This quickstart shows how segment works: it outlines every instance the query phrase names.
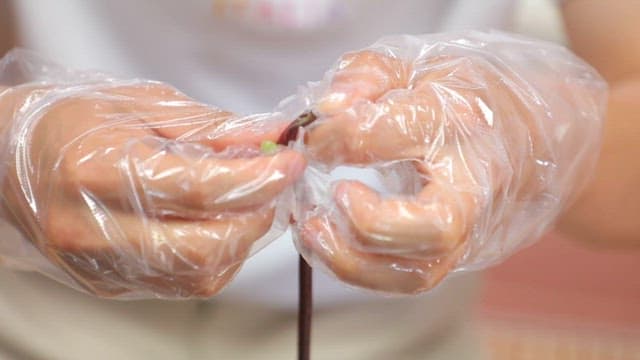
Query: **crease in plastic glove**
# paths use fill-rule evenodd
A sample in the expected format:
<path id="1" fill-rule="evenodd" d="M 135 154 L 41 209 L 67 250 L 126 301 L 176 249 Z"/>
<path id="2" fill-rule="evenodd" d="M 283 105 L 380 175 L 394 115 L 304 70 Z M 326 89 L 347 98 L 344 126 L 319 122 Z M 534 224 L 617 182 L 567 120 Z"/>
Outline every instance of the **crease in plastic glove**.
<path id="1" fill-rule="evenodd" d="M 350 285 L 387 293 L 413 294 L 429 290 L 453 272 L 482 269 L 501 260 L 539 237 L 585 185 L 593 170 L 599 152 L 608 87 L 595 70 L 562 46 L 498 32 L 464 32 L 460 33 L 388 37 L 363 50 L 343 55 L 321 82 L 311 83 L 281 105 L 289 114 L 311 110 L 318 119 L 302 131 L 292 146 L 305 154 L 310 162 L 302 182 L 295 186 L 298 202 L 295 209 L 296 245 L 308 262 L 321 267 Z M 346 167 L 373 170 L 384 188 L 375 190 L 359 178 L 332 180 L 332 175 Z"/>
<path id="2" fill-rule="evenodd" d="M 0 84 L 7 87 L 0 94 L 3 217 L 20 229 L 24 237 L 0 239 L 0 258 L 8 266 L 38 271 L 77 289 L 97 296 L 115 298 L 181 298 L 208 297 L 216 293 L 233 278 L 245 259 L 284 232 L 289 222 L 288 204 L 293 202 L 292 184 L 304 171 L 305 159 L 296 151 L 282 147 L 270 149 L 268 155 L 260 151 L 260 144 L 265 141 L 275 141 L 288 121 L 277 114 L 265 114 L 243 117 L 196 102 L 166 84 L 142 80 L 120 80 L 98 73 L 70 71 L 47 62 L 24 50 L 15 50 L 0 61 Z"/>

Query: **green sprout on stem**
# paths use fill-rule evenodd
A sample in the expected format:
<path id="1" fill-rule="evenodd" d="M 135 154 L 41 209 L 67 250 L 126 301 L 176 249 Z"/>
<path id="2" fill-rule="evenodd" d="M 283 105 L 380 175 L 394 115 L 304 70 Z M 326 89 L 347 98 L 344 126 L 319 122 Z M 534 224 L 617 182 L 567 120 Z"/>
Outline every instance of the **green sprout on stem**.
<path id="1" fill-rule="evenodd" d="M 278 148 L 278 146 L 275 142 L 268 140 L 266 140 L 261 143 L 260 148 L 260 149 L 262 153 L 267 155 L 271 155 L 277 152 Z"/>

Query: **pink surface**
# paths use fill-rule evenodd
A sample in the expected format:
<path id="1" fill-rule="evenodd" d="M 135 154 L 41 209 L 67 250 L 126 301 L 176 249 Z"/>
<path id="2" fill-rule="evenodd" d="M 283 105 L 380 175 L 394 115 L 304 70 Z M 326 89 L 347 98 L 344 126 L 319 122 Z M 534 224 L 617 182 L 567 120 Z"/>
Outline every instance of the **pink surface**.
<path id="1" fill-rule="evenodd" d="M 615 251 L 598 249 L 554 235 L 549 235 L 533 246 L 522 251 L 501 265 L 489 270 L 485 274 L 486 281 L 480 309 L 486 314 L 516 316 L 522 316 L 540 322 L 572 323 L 589 324 L 598 327 L 603 326 L 634 330 L 640 330 L 640 251 L 622 250 Z"/>

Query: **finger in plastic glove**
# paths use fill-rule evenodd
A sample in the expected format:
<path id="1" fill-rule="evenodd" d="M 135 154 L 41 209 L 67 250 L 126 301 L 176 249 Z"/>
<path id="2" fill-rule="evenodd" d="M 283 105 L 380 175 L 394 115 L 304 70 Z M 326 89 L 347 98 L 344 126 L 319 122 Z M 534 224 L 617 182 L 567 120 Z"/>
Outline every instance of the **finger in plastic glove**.
<path id="1" fill-rule="evenodd" d="M 145 81 L 140 84 L 107 88 L 98 90 L 100 102 L 108 101 L 118 109 L 120 113 L 112 111 L 108 113 L 108 118 L 118 118 L 128 122 L 132 120 L 142 121 L 159 135 L 171 139 L 187 142 L 197 142 L 208 146 L 217 151 L 222 151 L 230 147 L 249 147 L 258 148 L 261 142 L 265 140 L 275 141 L 287 124 L 285 119 L 278 121 L 269 114 L 260 114 L 249 116 L 238 116 L 230 112 L 198 102 L 166 84 L 150 81 Z"/>
<path id="2" fill-rule="evenodd" d="M 443 279 L 454 265 L 461 253 L 460 248 L 441 258 L 433 258 L 427 261 L 423 261 L 388 255 L 373 254 L 360 251 L 350 246 L 351 241 L 345 238 L 335 225 L 326 217 L 317 215 L 304 224 L 301 230 L 301 240 L 304 248 L 302 252 L 308 254 L 308 260 L 316 257 L 340 279 L 349 284 L 374 290 L 392 293 L 414 294 L 433 288 Z"/>
<path id="3" fill-rule="evenodd" d="M 86 195 L 84 202 L 61 204 L 49 211 L 43 227 L 44 239 L 40 245 L 46 254 L 66 270 L 89 291 L 100 296 L 116 296 L 128 291 L 147 292 L 156 296 L 178 297 L 211 296 L 221 289 L 230 279 L 249 252 L 253 243 L 268 231 L 273 220 L 274 209 L 267 209 L 250 213 L 240 214 L 232 218 L 204 221 L 162 220 L 100 208 L 99 204 Z"/>
<path id="4" fill-rule="evenodd" d="M 149 213 L 182 217 L 206 217 L 221 211 L 239 211 L 259 207 L 272 200 L 300 177 L 307 163 L 302 155 L 292 150 L 284 150 L 272 155 L 257 156 L 250 158 L 221 158 L 203 149 L 185 149 L 184 145 L 157 138 L 145 139 L 133 142 L 128 139 L 118 147 L 111 139 L 106 138 L 103 143 L 99 138 L 97 144 L 88 138 L 85 145 L 72 148 L 65 158 L 65 174 L 62 180 L 72 189 L 87 189 L 95 193 L 99 199 L 127 206 L 140 205 Z M 135 193 L 134 202 L 128 201 Z"/>
<path id="5" fill-rule="evenodd" d="M 474 207 L 471 197 L 466 197 L 444 184 L 436 182 L 430 183 L 416 198 L 384 199 L 369 187 L 357 181 L 342 181 L 336 186 L 335 195 L 336 203 L 349 220 L 357 235 L 356 240 L 366 251 L 371 253 L 400 255 L 413 257 L 424 256 L 431 258 L 437 255 L 442 255 L 458 247 L 466 238 Z"/>
<path id="6" fill-rule="evenodd" d="M 306 137 L 309 153 L 316 160 L 330 164 L 369 164 L 373 162 L 406 159 L 420 158 L 429 153 L 429 149 L 441 146 L 449 132 L 445 129 L 444 113 L 448 109 L 443 109 L 436 92 L 431 89 L 423 89 L 419 91 L 403 89 L 396 89 L 370 102 L 358 104 L 346 111 L 323 118 L 310 128 Z"/>
<path id="7" fill-rule="evenodd" d="M 373 51 L 367 50 L 344 55 L 339 61 L 337 69 L 333 75 L 329 91 L 317 103 L 314 109 L 317 113 L 326 116 L 343 111 L 360 101 L 366 100 L 372 101 L 392 89 L 405 87 L 408 80 L 407 77 L 410 72 L 408 65 L 399 59 Z"/>

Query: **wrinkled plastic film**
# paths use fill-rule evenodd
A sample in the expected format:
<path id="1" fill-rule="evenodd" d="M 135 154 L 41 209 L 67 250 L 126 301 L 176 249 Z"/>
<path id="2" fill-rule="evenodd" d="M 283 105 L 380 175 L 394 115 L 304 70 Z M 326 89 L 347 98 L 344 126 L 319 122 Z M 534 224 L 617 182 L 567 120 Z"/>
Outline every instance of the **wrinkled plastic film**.
<path id="1" fill-rule="evenodd" d="M 304 170 L 304 158 L 285 148 L 264 155 L 259 147 L 262 140 L 276 138 L 287 121 L 274 113 L 242 117 L 198 103 L 165 84 L 142 80 L 121 80 L 98 74 L 71 72 L 42 61 L 29 52 L 18 50 L 7 55 L 0 65 L 3 80 L 11 79 L 12 88 L 5 90 L 0 98 L 3 113 L 3 197 L 6 217 L 20 229 L 25 237 L 0 240 L 6 264 L 39 271 L 81 290 L 104 297 L 135 298 L 175 298 L 206 297 L 215 293 L 232 278 L 247 257 L 284 232 L 289 220 L 288 205 L 294 200 L 290 185 Z"/>
<path id="2" fill-rule="evenodd" d="M 392 293 L 416 293 L 430 289 L 452 272 L 482 269 L 502 260 L 539 237 L 588 182 L 598 156 L 606 102 L 607 86 L 595 70 L 562 46 L 497 32 L 467 32 L 463 33 L 388 37 L 363 50 L 344 55 L 320 81 L 300 90 L 299 98 L 283 103 L 284 108 L 307 107 L 318 117 L 294 146 L 309 158 L 309 167 L 297 189 L 296 229 L 298 249 L 311 264 L 319 265 L 351 285 Z"/>
<path id="3" fill-rule="evenodd" d="M 13 86 L 0 95 L 2 122 L 2 193 L 6 219 L 23 233 L 23 237 L 0 239 L 0 256 L 5 266 L 38 271 L 85 292 L 106 297 L 129 298 L 187 298 L 212 296 L 231 280 L 244 260 L 284 232 L 292 216 L 296 245 L 306 260 L 349 284 L 388 293 L 416 293 L 430 289 L 452 272 L 480 269 L 500 261 L 541 235 L 587 183 L 597 158 L 603 122 L 607 87 L 595 70 L 561 46 L 496 32 L 466 33 L 387 37 L 366 49 L 343 55 L 319 82 L 305 86 L 270 113 L 243 117 L 196 102 L 167 85 L 145 80 L 123 80 L 92 72 L 74 72 L 49 64 L 23 51 L 12 52 L 0 62 L 0 83 Z M 266 140 L 275 142 L 292 119 L 311 110 L 316 120 L 298 131 L 298 138 L 287 148 L 262 147 Z"/>

